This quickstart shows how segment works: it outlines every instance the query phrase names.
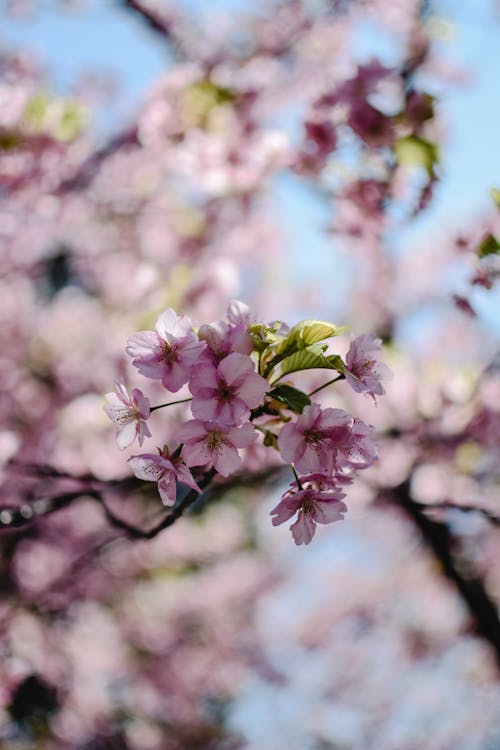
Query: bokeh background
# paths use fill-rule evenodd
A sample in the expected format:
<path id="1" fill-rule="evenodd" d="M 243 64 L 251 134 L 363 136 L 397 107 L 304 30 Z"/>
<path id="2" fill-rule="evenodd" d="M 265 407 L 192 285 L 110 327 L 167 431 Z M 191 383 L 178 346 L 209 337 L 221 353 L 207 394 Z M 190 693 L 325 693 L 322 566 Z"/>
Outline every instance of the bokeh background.
<path id="1" fill-rule="evenodd" d="M 112 750 L 500 750 L 499 395 L 499 227 L 498 87 L 500 16 L 495 1 L 295 0 L 259 3 L 242 0 L 3 0 L 0 4 L 0 586 L 0 743 L 5 748 Z M 190 514 L 150 541 L 132 540 L 107 517 L 103 506 L 144 529 L 164 513 L 155 490 L 105 484 L 126 476 L 129 451 L 120 452 L 102 406 L 117 377 L 146 390 L 155 404 L 162 392 L 133 371 L 123 349 L 128 335 L 150 327 L 167 305 L 190 314 L 197 325 L 221 318 L 231 297 L 245 300 L 260 320 L 324 319 L 381 337 L 394 378 L 376 405 L 338 383 L 324 403 L 349 410 L 376 426 L 380 460 L 348 489 L 348 515 L 342 523 L 319 528 L 311 546 L 297 548 L 286 527 L 272 528 L 269 513 L 289 480 L 262 449 L 247 453 L 244 475 L 206 495 Z M 153 416 L 154 431 L 172 440 L 185 413 L 181 408 Z M 313 389 L 323 382 L 319 373 L 300 382 Z M 345 354 L 348 333 L 334 344 Z M 85 490 L 99 482 L 99 499 Z"/>

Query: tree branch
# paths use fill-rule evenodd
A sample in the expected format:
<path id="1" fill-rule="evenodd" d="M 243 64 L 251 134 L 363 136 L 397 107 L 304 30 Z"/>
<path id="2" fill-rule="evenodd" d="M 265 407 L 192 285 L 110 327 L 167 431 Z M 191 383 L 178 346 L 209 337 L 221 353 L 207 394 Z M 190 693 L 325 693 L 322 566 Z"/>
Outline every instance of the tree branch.
<path id="1" fill-rule="evenodd" d="M 172 21 L 162 16 L 161 12 L 155 10 L 151 8 L 147 8 L 143 3 L 138 0 L 118 0 L 124 9 L 130 11 L 145 23 L 149 29 L 159 34 L 165 39 L 169 39 L 171 34 Z"/>
<path id="2" fill-rule="evenodd" d="M 495 654 L 497 664 L 500 668 L 500 624 L 497 606 L 490 598 L 481 579 L 469 564 L 467 574 L 460 569 L 452 553 L 453 537 L 446 525 L 427 517 L 423 511 L 423 506 L 413 500 L 410 493 L 409 479 L 401 484 L 392 491 L 392 498 L 396 505 L 402 509 L 413 522 L 420 532 L 425 542 L 440 563 L 443 573 L 453 584 L 466 605 L 473 622 L 476 633 L 490 644 Z M 436 506 L 424 506 L 430 508 Z"/>

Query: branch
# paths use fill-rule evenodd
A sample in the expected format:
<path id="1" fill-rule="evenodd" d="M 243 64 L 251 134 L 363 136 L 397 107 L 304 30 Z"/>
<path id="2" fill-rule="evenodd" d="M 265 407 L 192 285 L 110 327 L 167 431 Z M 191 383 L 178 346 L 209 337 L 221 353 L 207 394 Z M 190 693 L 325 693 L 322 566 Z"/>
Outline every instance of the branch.
<path id="1" fill-rule="evenodd" d="M 425 542 L 440 563 L 443 572 L 453 584 L 465 603 L 468 609 L 478 635 L 488 642 L 493 649 L 498 666 L 500 667 L 500 624 L 497 606 L 490 598 L 480 578 L 469 563 L 466 575 L 459 567 L 451 551 L 453 541 L 453 537 L 447 526 L 427 517 L 423 511 L 423 506 L 412 499 L 408 479 L 392 491 L 392 499 L 406 514 L 413 522 L 420 532 Z M 426 509 L 436 506 L 425 506 Z"/>
<path id="2" fill-rule="evenodd" d="M 161 35 L 163 39 L 169 39 L 171 35 L 172 20 L 162 16 L 161 12 L 145 7 L 143 3 L 137 0 L 118 0 L 124 9 L 130 11 L 145 23 L 149 29 Z"/>

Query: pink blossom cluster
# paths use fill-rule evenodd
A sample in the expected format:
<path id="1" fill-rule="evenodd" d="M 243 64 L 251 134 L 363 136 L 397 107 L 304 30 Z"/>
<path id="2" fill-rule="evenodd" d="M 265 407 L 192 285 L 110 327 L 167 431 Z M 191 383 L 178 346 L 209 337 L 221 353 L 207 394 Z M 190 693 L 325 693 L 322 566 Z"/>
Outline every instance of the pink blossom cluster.
<path id="1" fill-rule="evenodd" d="M 369 467 L 377 458 L 372 426 L 340 409 L 324 408 L 292 385 L 278 384 L 286 374 L 310 367 L 300 356 L 315 356 L 318 367 L 338 371 L 337 379 L 344 379 L 357 392 L 365 392 L 373 397 L 384 394 L 381 379 L 390 373 L 378 360 L 380 342 L 370 335 L 359 336 L 351 343 L 345 363 L 336 354 L 333 359 L 324 354 L 328 346 L 317 341 L 335 335 L 335 326 L 319 321 L 303 321 L 291 329 L 280 321 L 264 325 L 253 322 L 249 309 L 242 302 L 232 301 L 228 306 L 226 319 L 194 328 L 191 319 L 168 308 L 159 315 L 153 331 L 141 331 L 128 338 L 126 350 L 138 372 L 152 380 L 158 380 L 168 392 L 176 393 L 187 386 L 190 397 L 152 407 L 147 397 L 137 387 L 129 394 L 123 382 L 117 383 L 117 393 L 106 394 L 109 404 L 103 408 L 116 426 L 118 448 L 128 448 L 137 437 L 140 446 L 151 434 L 147 422 L 152 410 L 190 401 L 191 415 L 177 431 L 178 445 L 172 450 L 165 444 L 155 453 L 148 452 L 130 457 L 129 464 L 136 477 L 146 481 L 156 481 L 163 504 L 175 505 L 179 482 L 198 494 L 215 473 L 227 478 L 242 468 L 242 451 L 252 445 L 262 435 L 264 448 L 278 451 L 282 460 L 291 466 L 295 480 L 272 512 L 274 526 L 298 514 L 291 530 L 296 544 L 310 544 L 317 524 L 340 520 L 346 511 L 342 487 L 351 482 L 354 471 Z"/>

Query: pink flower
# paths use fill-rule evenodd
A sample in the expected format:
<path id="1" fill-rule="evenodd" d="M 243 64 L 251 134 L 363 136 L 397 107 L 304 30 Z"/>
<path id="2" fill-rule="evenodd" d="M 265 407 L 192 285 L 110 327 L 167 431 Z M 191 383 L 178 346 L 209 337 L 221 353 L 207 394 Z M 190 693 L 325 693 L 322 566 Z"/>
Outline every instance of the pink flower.
<path id="1" fill-rule="evenodd" d="M 377 458 L 377 447 L 375 442 L 372 437 L 374 428 L 370 425 L 366 424 L 362 419 L 354 418 L 352 424 L 348 432 L 339 436 L 333 443 L 335 455 L 334 462 L 336 471 L 341 471 L 346 468 L 351 469 L 363 469 L 367 468 L 373 464 Z"/>
<path id="2" fill-rule="evenodd" d="M 201 466 L 214 467 L 220 475 L 227 477 L 241 466 L 241 458 L 237 449 L 249 446 L 256 438 L 256 433 L 252 425 L 248 422 L 239 427 L 235 427 L 212 421 L 190 420 L 181 427 L 178 435 L 183 444 L 183 455 L 188 466 Z"/>
<path id="3" fill-rule="evenodd" d="M 347 368 L 345 372 L 346 380 L 357 393 L 365 392 L 372 396 L 375 401 L 375 395 L 383 395 L 385 390 L 381 382 L 382 379 L 390 379 L 392 374 L 389 368 L 378 359 L 381 349 L 381 340 L 376 338 L 371 334 L 363 334 L 352 341 L 346 357 Z"/>
<path id="4" fill-rule="evenodd" d="M 233 299 L 229 304 L 227 310 L 228 323 L 224 321 L 202 325 L 199 330 L 199 339 L 205 341 L 207 345 L 204 355 L 204 360 L 217 366 L 220 361 L 233 352 L 249 355 L 253 352 L 253 341 L 249 331 L 249 327 L 251 320 L 249 309 L 245 304 Z"/>
<path id="5" fill-rule="evenodd" d="M 237 326 L 241 325 L 247 328 L 249 327 L 252 321 L 252 316 L 250 312 L 250 308 L 240 300 L 233 299 L 229 303 L 226 312 L 228 320 L 233 326 Z"/>
<path id="6" fill-rule="evenodd" d="M 317 523 L 327 524 L 343 519 L 343 514 L 347 511 L 347 507 L 342 500 L 345 496 L 331 477 L 316 473 L 305 476 L 300 479 L 302 489 L 298 488 L 297 482 L 293 482 L 290 489 L 285 492 L 277 506 L 271 512 L 273 525 L 279 525 L 287 521 L 298 512 L 297 521 L 290 526 L 295 543 L 308 545 L 314 536 Z"/>
<path id="7" fill-rule="evenodd" d="M 133 363 L 142 375 L 154 379 L 161 379 L 164 387 L 173 392 L 178 391 L 189 379 L 193 370 L 206 346 L 205 342 L 200 342 L 192 329 L 191 319 L 187 315 L 178 316 L 173 309 L 168 308 L 158 318 L 155 325 L 155 331 L 144 331 L 135 334 L 128 339 L 126 350 L 129 355 L 134 358 Z"/>
<path id="8" fill-rule="evenodd" d="M 269 386 L 267 381 L 255 372 L 255 366 L 250 357 L 236 353 L 232 353 L 221 361 L 217 368 L 212 365 L 203 365 L 198 368 L 191 379 L 189 386 L 193 399 L 191 406 L 193 415 L 197 418 L 205 420 L 215 420 L 222 423 L 234 425 L 240 424 L 244 419 L 250 416 L 250 410 L 260 404 Z"/>
<path id="9" fill-rule="evenodd" d="M 202 325 L 199 330 L 199 339 L 207 343 L 207 347 L 203 355 L 205 361 L 216 365 L 223 359 L 234 352 L 244 355 L 249 355 L 253 350 L 253 341 L 247 327 L 242 325 L 232 326 L 224 321 L 220 321 L 215 323 Z"/>
<path id="10" fill-rule="evenodd" d="M 172 460 L 169 456 L 168 450 L 165 446 L 161 454 L 143 454 L 131 457 L 128 461 L 135 476 L 146 481 L 156 481 L 161 499 L 165 505 L 174 505 L 176 498 L 177 481 L 200 493 L 201 489 L 195 481 L 189 469 L 182 461 L 181 457 Z"/>
<path id="11" fill-rule="evenodd" d="M 117 393 L 111 392 L 104 395 L 110 404 L 103 407 L 109 418 L 117 425 L 116 432 L 116 439 L 118 447 L 123 450 L 131 445 L 137 437 L 140 446 L 144 443 L 144 437 L 152 437 L 145 420 L 150 416 L 150 402 L 139 389 L 133 389 L 130 396 L 124 384 L 117 381 L 116 385 Z"/>
<path id="12" fill-rule="evenodd" d="M 278 446 L 284 460 L 289 463 L 294 463 L 298 471 L 305 472 L 334 472 L 334 442 L 340 442 L 347 441 L 353 420 L 344 410 L 329 408 L 322 410 L 319 404 L 313 403 L 305 407 L 302 413 L 295 422 L 288 423 L 282 428 L 278 440 Z"/>

